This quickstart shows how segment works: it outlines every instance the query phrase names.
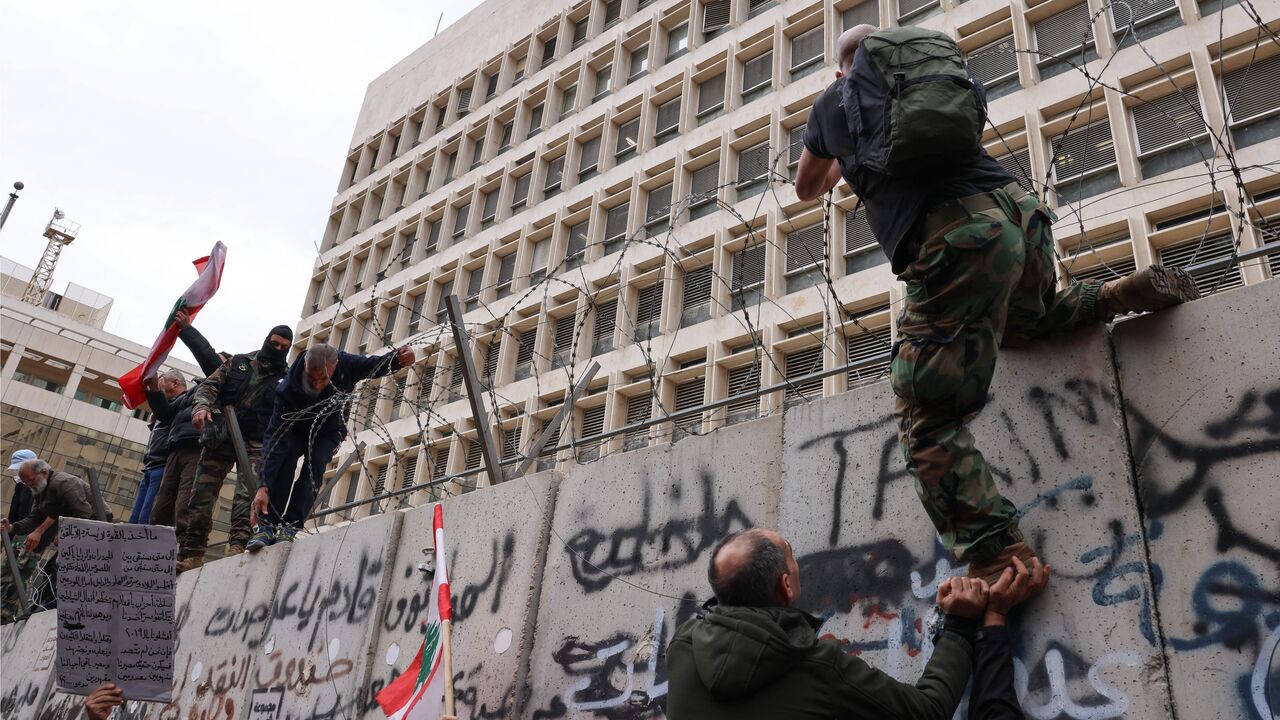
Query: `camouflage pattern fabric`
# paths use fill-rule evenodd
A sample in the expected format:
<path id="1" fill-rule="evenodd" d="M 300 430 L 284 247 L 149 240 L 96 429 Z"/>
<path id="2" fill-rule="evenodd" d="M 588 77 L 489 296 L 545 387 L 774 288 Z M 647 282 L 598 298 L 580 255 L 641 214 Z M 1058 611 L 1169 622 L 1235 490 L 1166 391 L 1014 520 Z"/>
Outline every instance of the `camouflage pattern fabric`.
<path id="1" fill-rule="evenodd" d="M 1100 282 L 1075 283 L 1057 292 L 1051 224 L 1056 217 L 1034 196 L 1007 188 L 993 191 L 996 208 L 974 213 L 955 205 L 958 220 L 921 240 L 915 259 L 898 277 L 908 285 L 891 370 L 900 443 L 917 491 L 946 548 L 961 562 L 986 562 L 1019 536 L 1016 507 L 996 489 L 988 466 L 966 424 L 985 406 L 1000 346 L 1020 346 L 1038 338 L 1098 321 L 1095 306 Z"/>
<path id="2" fill-rule="evenodd" d="M 235 451 L 230 442 L 216 448 L 204 448 L 201 452 L 188 508 L 185 531 L 179 536 L 179 558 L 203 557 L 206 551 L 214 514 L 222 486 L 232 467 L 236 465 Z M 237 467 L 237 482 L 232 502 L 229 543 L 244 546 L 251 537 L 249 511 L 261 462 L 262 444 L 246 440 L 246 450 L 253 469 L 247 472 Z"/>

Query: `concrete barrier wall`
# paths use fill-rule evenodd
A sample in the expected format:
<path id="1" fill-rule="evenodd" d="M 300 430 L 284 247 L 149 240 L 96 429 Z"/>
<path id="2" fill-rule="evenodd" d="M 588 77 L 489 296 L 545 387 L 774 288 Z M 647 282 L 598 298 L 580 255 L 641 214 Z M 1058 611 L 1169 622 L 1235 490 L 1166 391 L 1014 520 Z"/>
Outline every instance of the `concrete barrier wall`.
<path id="1" fill-rule="evenodd" d="M 1131 718 L 1271 718 L 1280 692 L 1280 484 L 1280 283 L 1264 283 L 1159 314 L 1003 354 L 989 408 L 972 425 L 1005 493 L 1023 510 L 1023 529 L 1056 572 L 1055 585 L 1016 622 L 1016 684 L 1027 715 L 1037 720 Z M 708 595 L 704 571 L 714 542 L 728 532 L 754 525 L 776 527 L 793 542 L 802 568 L 802 605 L 826 619 L 822 632 L 902 680 L 913 681 L 932 650 L 922 626 L 939 578 L 964 571 L 943 555 L 904 469 L 890 414 L 891 390 L 883 383 L 791 408 L 784 414 L 482 490 L 445 501 L 455 612 L 455 676 L 461 718 L 664 718 L 667 641 Z M 281 698 L 284 718 L 377 718 L 374 696 L 403 670 L 419 647 L 429 585 L 430 507 L 376 516 L 264 552 L 213 563 L 180 579 L 175 700 L 169 706 L 129 704 L 130 718 L 245 718 L 253 698 Z M 4 628 L 0 713 L 4 718 L 71 718 L 80 701 L 51 691 L 53 612 Z"/>

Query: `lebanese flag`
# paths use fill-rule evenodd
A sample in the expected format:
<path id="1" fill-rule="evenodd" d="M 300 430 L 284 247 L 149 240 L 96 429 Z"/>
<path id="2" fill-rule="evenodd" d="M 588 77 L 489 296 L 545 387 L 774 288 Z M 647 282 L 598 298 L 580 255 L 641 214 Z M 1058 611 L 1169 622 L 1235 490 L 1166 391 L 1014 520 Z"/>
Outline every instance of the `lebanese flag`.
<path id="1" fill-rule="evenodd" d="M 444 636 L 442 632 L 442 622 L 451 621 L 451 605 L 448 576 L 446 568 L 442 513 L 442 506 L 436 503 L 433 520 L 435 557 L 435 570 L 428 617 L 424 624 L 425 634 L 422 646 L 414 659 L 402 674 L 376 696 L 376 700 L 390 720 L 438 720 L 444 712 L 445 671 L 442 660 L 444 653 Z"/>
<path id="2" fill-rule="evenodd" d="M 144 380 L 155 377 L 177 340 L 180 329 L 173 319 L 177 311 L 185 310 L 193 322 L 200 309 L 212 298 L 219 288 L 226 257 L 226 246 L 220 241 L 215 243 L 210 255 L 193 261 L 199 278 L 185 291 L 172 308 L 165 323 L 165 328 L 153 345 L 144 362 L 117 380 L 123 391 L 123 400 L 126 408 L 133 410 L 147 401 L 143 384 Z"/>

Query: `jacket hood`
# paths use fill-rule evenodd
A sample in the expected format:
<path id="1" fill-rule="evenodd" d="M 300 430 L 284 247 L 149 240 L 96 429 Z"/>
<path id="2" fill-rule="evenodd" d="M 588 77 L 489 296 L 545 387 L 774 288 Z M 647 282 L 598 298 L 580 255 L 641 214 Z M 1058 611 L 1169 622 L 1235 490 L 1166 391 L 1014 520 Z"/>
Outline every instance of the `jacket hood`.
<path id="1" fill-rule="evenodd" d="M 710 603 L 692 628 L 691 639 L 694 662 L 701 682 L 716 697 L 725 700 L 737 699 L 757 692 L 794 668 L 796 663 L 809 655 L 817 641 L 815 631 L 821 624 L 821 620 L 797 608 L 785 607 L 740 607 L 720 606 Z"/>

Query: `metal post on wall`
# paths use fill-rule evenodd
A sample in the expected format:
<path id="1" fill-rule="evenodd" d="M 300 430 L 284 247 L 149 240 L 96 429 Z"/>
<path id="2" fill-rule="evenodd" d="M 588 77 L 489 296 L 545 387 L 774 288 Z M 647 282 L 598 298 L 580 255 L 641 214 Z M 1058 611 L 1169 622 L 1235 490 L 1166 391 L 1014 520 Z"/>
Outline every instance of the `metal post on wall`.
<path id="1" fill-rule="evenodd" d="M 537 459 L 551 436 L 551 429 L 559 427 L 565 418 L 572 409 L 580 395 L 586 388 L 600 368 L 598 363 L 592 362 L 579 380 L 570 391 L 566 399 L 557 410 L 550 420 L 543 426 L 537 438 L 529 450 L 528 454 L 518 466 L 507 475 L 507 479 L 523 476 Z"/>
<path id="2" fill-rule="evenodd" d="M 474 360 L 463 322 L 461 303 L 456 295 L 451 295 L 446 298 L 446 306 L 457 351 L 461 362 L 457 364 L 462 368 L 465 385 L 485 463 L 485 469 L 491 485 L 499 484 L 502 478 L 498 455 L 492 439 L 491 429 L 483 403 L 480 385 L 477 378 Z"/>
<path id="3" fill-rule="evenodd" d="M 362 456 L 366 445 L 362 440 L 352 452 L 342 462 L 331 477 L 325 482 L 317 493 L 307 517 L 310 518 L 316 508 L 328 503 L 328 497 L 337 481 L 356 460 Z"/>
<path id="4" fill-rule="evenodd" d="M 7 530 L 0 530 L 0 537 L 2 537 L 5 555 L 18 599 L 21 618 L 31 615 L 29 601 L 24 580 L 21 574 L 12 540 Z"/>
<path id="5" fill-rule="evenodd" d="M 96 469 L 92 468 L 87 468 L 88 480 L 93 497 L 93 502 L 95 515 L 95 519 L 102 522 L 108 522 L 109 518 L 105 502 L 103 498 L 99 481 Z"/>

